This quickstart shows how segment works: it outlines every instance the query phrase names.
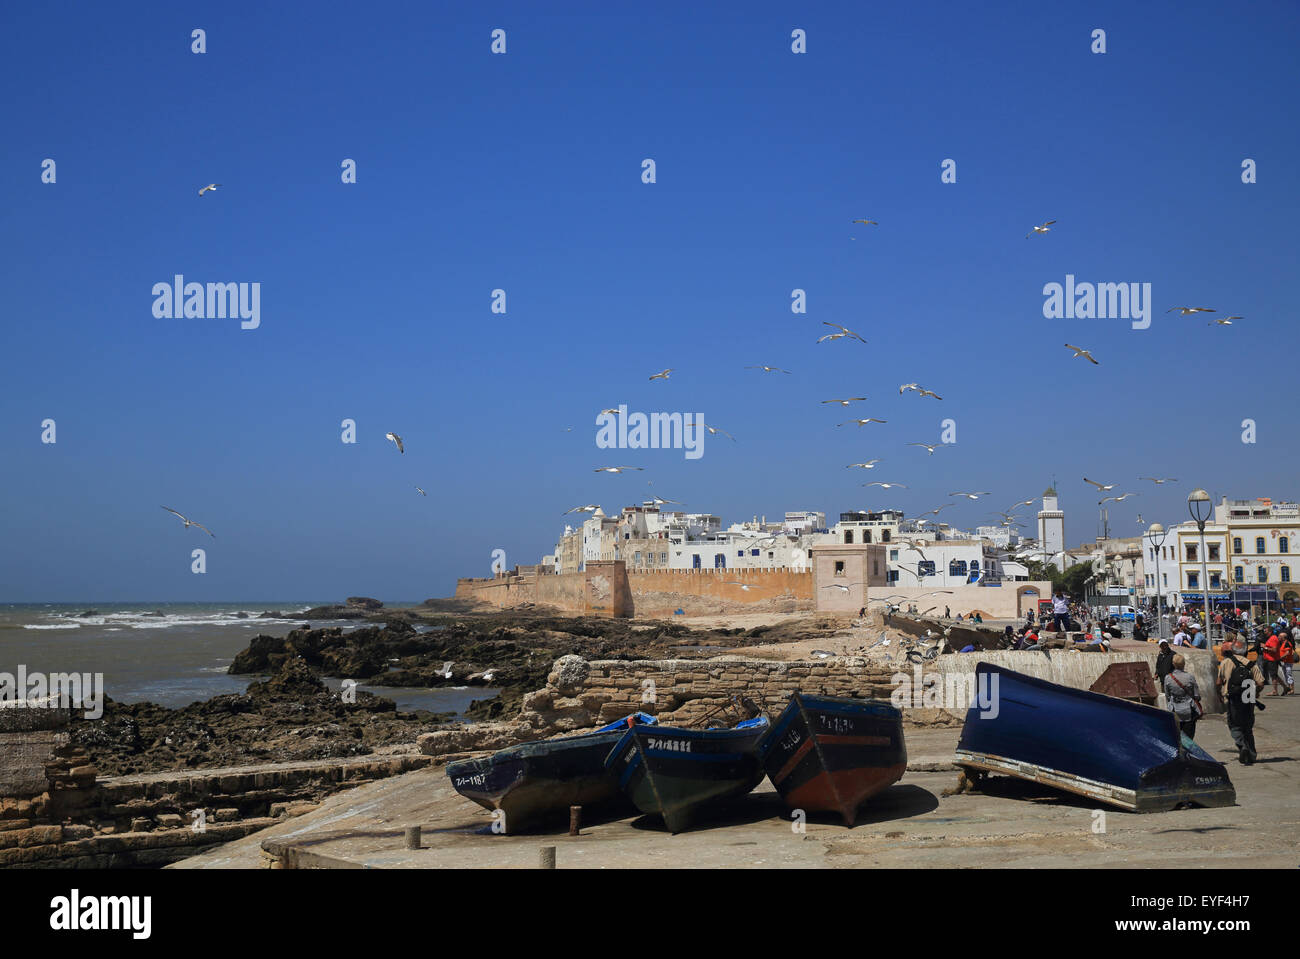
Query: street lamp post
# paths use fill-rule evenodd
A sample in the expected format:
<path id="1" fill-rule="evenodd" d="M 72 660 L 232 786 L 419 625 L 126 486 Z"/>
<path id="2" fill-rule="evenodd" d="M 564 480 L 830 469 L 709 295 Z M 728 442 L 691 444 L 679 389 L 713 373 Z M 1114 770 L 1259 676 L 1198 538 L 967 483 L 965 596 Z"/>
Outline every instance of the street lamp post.
<path id="1" fill-rule="evenodd" d="M 1147 528 L 1147 538 L 1155 553 L 1156 559 L 1156 581 L 1158 605 L 1157 613 L 1158 625 L 1158 638 L 1165 638 L 1165 632 L 1163 612 L 1163 590 L 1160 578 L 1160 553 L 1167 536 L 1167 532 L 1161 523 L 1153 523 Z"/>
<path id="2" fill-rule="evenodd" d="M 1197 525 L 1200 532 L 1203 598 L 1205 614 L 1205 624 L 1206 636 L 1209 636 L 1211 625 L 1208 596 L 1209 585 L 1206 561 L 1206 547 L 1204 533 L 1205 526 L 1212 513 L 1212 503 L 1209 494 L 1203 489 L 1197 488 L 1188 497 L 1189 512 Z"/>

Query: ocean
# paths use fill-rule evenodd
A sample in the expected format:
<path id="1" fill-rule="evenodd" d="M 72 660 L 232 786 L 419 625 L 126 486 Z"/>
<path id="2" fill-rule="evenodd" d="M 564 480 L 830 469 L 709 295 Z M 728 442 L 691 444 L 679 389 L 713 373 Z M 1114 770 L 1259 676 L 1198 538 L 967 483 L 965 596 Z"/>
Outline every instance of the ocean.
<path id="1" fill-rule="evenodd" d="M 243 603 L 102 603 L 0 604 L 0 673 L 15 674 L 21 663 L 29 673 L 103 673 L 105 694 L 125 704 L 146 701 L 174 709 L 226 693 L 239 693 L 262 677 L 232 676 L 226 672 L 233 657 L 260 633 L 281 637 L 304 622 L 293 615 L 330 602 Z M 493 698 L 500 690 L 484 687 L 399 688 L 358 685 L 359 689 L 393 700 L 402 711 L 419 709 L 460 714 L 475 700 Z M 372 624 L 350 621 L 313 621 L 312 626 L 340 626 L 348 630 Z M 340 682 L 326 676 L 326 684 L 337 690 Z M 264 613 L 279 611 L 281 617 L 261 618 Z"/>

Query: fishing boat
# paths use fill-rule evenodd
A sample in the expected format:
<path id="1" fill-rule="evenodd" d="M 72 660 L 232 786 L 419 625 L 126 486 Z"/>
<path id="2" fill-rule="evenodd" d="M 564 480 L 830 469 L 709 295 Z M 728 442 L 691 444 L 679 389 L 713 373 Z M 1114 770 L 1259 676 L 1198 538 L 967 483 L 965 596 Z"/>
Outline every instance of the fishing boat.
<path id="1" fill-rule="evenodd" d="M 1066 790 L 1137 813 L 1164 811 L 1187 805 L 1218 807 L 1235 805 L 1235 792 L 1224 766 L 1181 733 L 1173 712 L 1095 692 L 1067 687 L 982 662 L 976 666 L 977 701 L 969 707 L 954 761 L 977 775 L 996 772 Z"/>
<path id="2" fill-rule="evenodd" d="M 765 772 L 756 750 L 759 742 L 770 727 L 770 721 L 763 716 L 741 722 L 732 728 L 698 729 L 662 726 L 631 726 L 607 756 L 606 764 L 617 777 L 620 788 L 643 813 L 660 816 L 671 833 L 683 832 L 704 810 L 750 793 L 763 779 Z"/>
<path id="3" fill-rule="evenodd" d="M 791 809 L 839 813 L 848 827 L 853 825 L 862 804 L 903 777 L 907 761 L 901 711 L 888 702 L 809 695 L 796 692 L 759 745 L 759 754 L 770 780 Z"/>
<path id="4" fill-rule="evenodd" d="M 655 717 L 638 712 L 591 732 L 519 745 L 500 750 L 486 757 L 447 764 L 447 774 L 457 792 L 489 810 L 501 810 L 504 814 L 504 832 L 511 833 L 524 829 L 550 814 L 566 811 L 570 805 L 594 806 L 623 799 L 616 778 L 605 766 L 605 758 L 629 728 L 652 727 L 658 722 Z"/>

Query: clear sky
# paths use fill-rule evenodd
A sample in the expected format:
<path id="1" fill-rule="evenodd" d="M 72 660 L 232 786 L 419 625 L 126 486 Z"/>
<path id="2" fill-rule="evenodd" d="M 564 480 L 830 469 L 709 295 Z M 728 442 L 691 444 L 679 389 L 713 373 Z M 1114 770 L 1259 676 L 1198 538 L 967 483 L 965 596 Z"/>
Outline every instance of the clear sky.
<path id="1" fill-rule="evenodd" d="M 1294 499 L 1300 455 L 1294 442 L 1299 129 L 1296 119 L 1300 9 L 1294 2 L 1091 4 L 531 3 L 9 4 L 0 38 L 4 365 L 0 399 L 0 601 L 333 598 L 355 593 L 404 600 L 451 594 L 457 575 L 488 575 L 493 548 L 524 564 L 554 547 L 570 506 L 600 502 L 609 514 L 654 492 L 731 521 L 797 509 L 903 508 L 910 516 L 949 501 L 950 490 L 992 491 L 943 515 L 968 527 L 1058 481 L 1071 545 L 1097 534 L 1097 495 L 1083 475 L 1142 494 L 1110 508 L 1113 534 L 1185 519 L 1187 491 Z M 632 411 L 697 413 L 736 437 L 708 436 L 699 460 L 675 450 L 598 450 L 595 414 L 624 402 Z M 193 282 L 260 282 L 260 328 L 243 331 L 237 319 L 155 318 L 153 286 L 178 274 Z M 1044 318 L 1044 286 L 1077 281 L 1151 283 L 1154 321 Z M 1182 304 L 1245 316 L 1229 327 L 1164 312 Z M 956 421 L 956 443 L 931 455 L 907 442 L 939 443 L 942 419 Z M 866 338 L 815 343 L 829 320 Z M 178 509 L 216 532 L 186 529 L 159 505 Z M 897 390 L 911 380 L 940 393 L 942 401 Z M 881 417 L 886 425 L 836 427 L 851 415 Z M 191 573 L 191 548 L 207 548 L 207 573 Z M 1101 365 L 1070 357 L 1066 341 L 1092 350 Z M 645 466 L 644 473 L 594 474 L 604 465 Z M 506 30 L 506 54 L 490 52 L 492 29 Z M 889 493 L 859 485 L 872 479 L 908 484 Z M 807 313 L 791 313 L 793 289 L 807 291 Z M 341 443 L 343 419 L 356 420 L 358 442 Z M 1258 183 L 1242 184 L 1243 159 L 1256 161 Z M 340 182 L 344 158 L 356 160 L 356 184 Z M 193 29 L 205 29 L 207 53 L 191 53 Z M 792 53 L 792 30 L 806 30 L 807 53 Z M 848 411 L 820 399 L 866 395 Z M 506 290 L 506 314 L 491 312 L 493 289 Z M 941 162 L 956 160 L 956 183 L 941 183 Z M 1093 29 L 1105 29 L 1106 53 L 1091 53 Z M 1243 419 L 1256 421 L 1257 443 L 1242 443 Z M 41 443 L 44 419 L 56 421 L 56 444 Z M 642 183 L 643 159 L 655 160 L 657 183 Z M 789 368 L 790 376 L 744 369 L 757 363 Z M 44 159 L 56 160 L 56 182 L 42 183 Z M 1029 228 L 1052 218 L 1052 232 L 1026 239 Z M 844 465 L 880 457 L 871 473 Z M 1159 488 L 1138 476 L 1179 477 Z"/>

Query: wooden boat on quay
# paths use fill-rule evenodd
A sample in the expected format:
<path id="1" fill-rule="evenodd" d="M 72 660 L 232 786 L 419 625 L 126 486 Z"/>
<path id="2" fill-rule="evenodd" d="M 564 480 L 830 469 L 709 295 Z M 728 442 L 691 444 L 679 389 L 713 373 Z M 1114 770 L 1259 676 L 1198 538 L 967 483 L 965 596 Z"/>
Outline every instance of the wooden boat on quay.
<path id="1" fill-rule="evenodd" d="M 837 812 L 848 826 L 853 826 L 861 805 L 903 777 L 907 762 L 901 711 L 888 702 L 810 695 L 796 692 L 759 745 L 759 754 L 770 780 L 790 808 L 808 811 Z"/>
<path id="2" fill-rule="evenodd" d="M 605 758 L 629 728 L 654 727 L 657 718 L 638 712 L 591 732 L 512 746 L 485 757 L 449 763 L 445 770 L 456 791 L 489 810 L 503 810 L 507 834 L 521 830 L 552 814 L 566 813 L 571 805 L 595 806 L 624 801 L 615 776 L 605 767 Z"/>
<path id="3" fill-rule="evenodd" d="M 682 832 L 707 810 L 748 794 L 763 780 L 765 773 L 757 752 L 758 743 L 771 726 L 767 717 L 761 716 L 724 729 L 696 729 L 662 726 L 633 726 L 627 729 L 606 760 L 607 767 L 616 775 L 620 787 L 642 813 L 660 816 L 671 833 Z"/>
<path id="4" fill-rule="evenodd" d="M 977 776 L 991 771 L 1052 786 L 1138 813 L 1165 811 L 1187 805 L 1214 807 L 1235 805 L 1235 790 L 1223 765 L 1182 734 L 1172 712 L 1136 702 L 1056 684 L 983 662 L 976 665 L 976 681 L 981 700 L 969 708 L 954 761 Z"/>

